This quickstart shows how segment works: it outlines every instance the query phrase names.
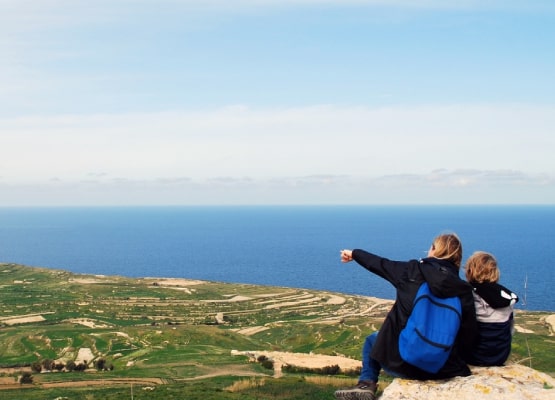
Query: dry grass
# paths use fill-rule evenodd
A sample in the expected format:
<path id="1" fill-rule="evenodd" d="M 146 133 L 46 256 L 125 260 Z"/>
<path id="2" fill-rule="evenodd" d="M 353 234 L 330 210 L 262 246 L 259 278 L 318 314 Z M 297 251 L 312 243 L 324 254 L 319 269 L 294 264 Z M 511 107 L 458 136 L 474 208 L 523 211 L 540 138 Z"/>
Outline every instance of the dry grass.
<path id="1" fill-rule="evenodd" d="M 257 388 L 265 385 L 267 379 L 263 378 L 252 378 L 248 379 L 242 379 L 235 382 L 229 386 L 224 389 L 229 392 L 239 392 L 253 388 Z"/>
<path id="2" fill-rule="evenodd" d="M 353 378 L 349 379 L 339 377 L 329 376 L 306 376 L 304 379 L 308 382 L 321 386 L 345 387 L 353 386 L 357 384 L 357 379 Z"/>

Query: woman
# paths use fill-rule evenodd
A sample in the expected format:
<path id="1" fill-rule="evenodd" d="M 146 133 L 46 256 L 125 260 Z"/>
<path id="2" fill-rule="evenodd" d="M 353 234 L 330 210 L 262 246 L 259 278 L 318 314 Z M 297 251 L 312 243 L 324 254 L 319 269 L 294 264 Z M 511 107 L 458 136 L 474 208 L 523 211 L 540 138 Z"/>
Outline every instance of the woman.
<path id="1" fill-rule="evenodd" d="M 455 233 L 437 235 L 428 252 L 428 257 L 420 260 L 393 261 L 359 249 L 341 251 L 341 262 L 346 263 L 355 261 L 369 271 L 389 281 L 396 289 L 396 300 L 384 321 L 380 330 L 367 337 L 362 352 L 362 369 L 357 386 L 336 391 L 335 396 L 339 399 L 349 399 L 370 400 L 374 399 L 381 368 L 392 375 L 413 379 L 438 379 L 470 375 L 470 371 L 461 354 L 472 347 L 476 331 L 476 322 L 472 289 L 469 284 L 461 279 L 458 274 L 462 258 L 462 244 Z M 398 345 L 400 332 L 405 326 L 413 306 L 414 299 L 419 288 L 423 282 L 427 282 L 433 294 L 439 297 L 450 297 L 457 296 L 461 299 L 462 313 L 462 320 L 456 343 L 452 350 L 446 363 L 437 373 L 430 373 L 409 364 L 401 358 Z"/>

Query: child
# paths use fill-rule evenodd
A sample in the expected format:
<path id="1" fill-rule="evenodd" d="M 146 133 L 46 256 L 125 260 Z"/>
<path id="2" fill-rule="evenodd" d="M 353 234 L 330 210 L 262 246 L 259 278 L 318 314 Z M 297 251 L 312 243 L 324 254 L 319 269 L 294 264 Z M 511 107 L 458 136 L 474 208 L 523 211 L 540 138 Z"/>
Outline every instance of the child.
<path id="1" fill-rule="evenodd" d="M 478 337 L 472 352 L 467 355 L 467 362 L 472 365 L 489 366 L 502 366 L 510 355 L 513 330 L 513 310 L 518 298 L 516 294 L 498 283 L 500 275 L 496 260 L 493 255 L 482 251 L 477 251 L 467 261 L 465 268 L 466 280 L 472 285 L 478 326 Z"/>

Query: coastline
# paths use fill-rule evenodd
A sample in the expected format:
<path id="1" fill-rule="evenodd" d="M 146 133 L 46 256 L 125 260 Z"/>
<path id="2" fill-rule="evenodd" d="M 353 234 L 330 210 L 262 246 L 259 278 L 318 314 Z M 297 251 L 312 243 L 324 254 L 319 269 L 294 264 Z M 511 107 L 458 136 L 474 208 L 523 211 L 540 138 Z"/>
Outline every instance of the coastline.
<path id="1" fill-rule="evenodd" d="M 203 365 L 212 362 L 205 349 L 212 348 L 218 359 L 227 359 L 233 369 L 244 375 L 253 373 L 237 355 L 251 354 L 271 356 L 278 366 L 287 364 L 305 368 L 324 368 L 332 362 L 347 370 L 360 365 L 360 347 L 365 334 L 378 330 L 394 300 L 317 290 L 207 281 L 195 279 L 153 277 L 135 278 L 113 275 L 76 274 L 68 271 L 0 263 L 0 279 L 1 295 L 0 310 L 3 339 L 6 343 L 28 343 L 21 338 L 33 337 L 33 352 L 7 345 L 8 352 L 3 354 L 3 366 L 17 365 L 24 354 L 40 354 L 41 349 L 56 354 L 57 360 L 91 360 L 106 356 L 124 376 L 130 368 L 162 368 L 169 363 L 173 365 L 196 363 Z M 555 328 L 555 313 L 515 310 L 517 343 L 510 363 L 528 364 L 531 353 L 537 370 L 553 374 L 555 367 L 549 353 Z M 225 369 L 208 365 L 203 370 L 207 373 L 190 378 L 196 380 L 211 374 L 221 374 Z M 66 332 L 67 339 L 63 343 L 56 339 L 60 330 Z M 144 362 L 149 359 L 162 361 L 159 366 Z"/>

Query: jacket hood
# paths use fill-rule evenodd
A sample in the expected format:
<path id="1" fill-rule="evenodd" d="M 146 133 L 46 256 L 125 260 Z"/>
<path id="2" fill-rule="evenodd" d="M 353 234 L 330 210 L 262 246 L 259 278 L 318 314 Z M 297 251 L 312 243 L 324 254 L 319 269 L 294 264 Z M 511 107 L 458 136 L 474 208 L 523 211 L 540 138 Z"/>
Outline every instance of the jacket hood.
<path id="1" fill-rule="evenodd" d="M 500 284 L 492 282 L 487 282 L 481 283 L 473 282 L 470 284 L 474 287 L 474 291 L 493 308 L 496 309 L 512 306 L 519 301 L 518 295 Z"/>
<path id="2" fill-rule="evenodd" d="M 472 292 L 472 286 L 459 277 L 459 268 L 449 261 L 430 257 L 419 260 L 419 264 L 420 270 L 424 278 L 428 284 L 433 294 L 442 298 L 457 296 Z"/>

